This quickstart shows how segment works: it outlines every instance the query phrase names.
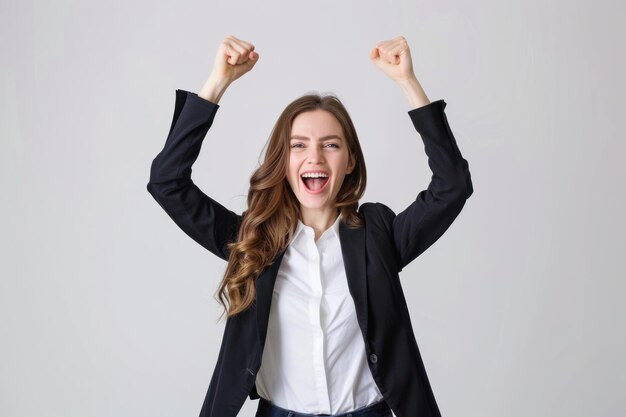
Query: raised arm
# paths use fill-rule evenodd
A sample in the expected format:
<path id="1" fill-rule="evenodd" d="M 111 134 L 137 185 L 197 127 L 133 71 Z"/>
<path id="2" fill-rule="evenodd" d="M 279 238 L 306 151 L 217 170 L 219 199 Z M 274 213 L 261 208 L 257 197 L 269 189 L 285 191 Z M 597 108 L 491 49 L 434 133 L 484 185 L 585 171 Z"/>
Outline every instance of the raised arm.
<path id="1" fill-rule="evenodd" d="M 370 58 L 388 76 L 398 83 L 408 100 L 412 109 L 408 113 L 415 128 L 421 136 L 424 144 L 432 177 L 427 189 L 419 192 L 415 201 L 408 207 L 397 215 L 388 207 L 380 203 L 375 205 L 379 212 L 383 223 L 392 235 L 395 248 L 398 258 L 398 270 L 401 270 L 442 236 L 458 215 L 473 192 L 473 187 L 467 161 L 462 157 L 444 111 L 446 104 L 443 98 L 431 103 L 424 92 L 413 71 L 409 46 L 402 36 L 378 43 L 370 53 Z"/>
<path id="2" fill-rule="evenodd" d="M 219 107 L 218 102 L 229 85 L 255 65 L 259 57 L 251 44 L 230 36 L 220 44 L 211 74 L 198 94 L 182 90 L 176 90 L 176 100 L 174 114 L 170 130 L 163 149 L 152 162 L 147 189 L 164 210 L 183 231 L 201 245 L 221 258 L 227 260 L 229 254 L 226 244 L 235 239 L 241 220 L 241 216 L 229 210 L 202 192 L 193 182 L 191 178 L 192 166 L 198 157 L 202 143 L 213 121 Z"/>

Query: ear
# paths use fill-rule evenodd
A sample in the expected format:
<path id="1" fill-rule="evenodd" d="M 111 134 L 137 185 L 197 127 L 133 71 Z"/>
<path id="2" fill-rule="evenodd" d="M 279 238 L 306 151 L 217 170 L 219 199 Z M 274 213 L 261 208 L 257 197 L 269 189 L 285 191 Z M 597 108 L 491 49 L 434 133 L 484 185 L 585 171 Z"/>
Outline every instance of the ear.
<path id="1" fill-rule="evenodd" d="M 353 171 L 356 164 L 356 163 L 352 155 L 351 155 L 349 159 L 348 165 L 347 169 L 346 174 L 350 174 Z"/>

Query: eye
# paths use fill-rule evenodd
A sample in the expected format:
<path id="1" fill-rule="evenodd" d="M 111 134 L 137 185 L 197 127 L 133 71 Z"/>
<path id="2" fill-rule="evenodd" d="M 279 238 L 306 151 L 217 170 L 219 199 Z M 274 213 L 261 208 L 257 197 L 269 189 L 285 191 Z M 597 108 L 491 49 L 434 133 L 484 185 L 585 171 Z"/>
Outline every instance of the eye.
<path id="1" fill-rule="evenodd" d="M 327 145 L 338 149 L 340 146 L 338 144 L 334 143 L 330 143 Z"/>
<path id="2" fill-rule="evenodd" d="M 291 145 L 291 148 L 299 148 L 303 147 L 303 144 L 301 143 L 295 143 Z"/>

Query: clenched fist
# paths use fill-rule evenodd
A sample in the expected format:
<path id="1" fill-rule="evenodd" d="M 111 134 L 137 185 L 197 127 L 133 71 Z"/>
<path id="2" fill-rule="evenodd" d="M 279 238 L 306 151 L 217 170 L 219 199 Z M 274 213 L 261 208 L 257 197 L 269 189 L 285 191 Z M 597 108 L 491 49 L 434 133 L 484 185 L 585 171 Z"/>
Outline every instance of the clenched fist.
<path id="1" fill-rule="evenodd" d="M 259 54 L 254 51 L 255 46 L 248 42 L 239 39 L 229 34 L 222 42 L 219 46 L 212 70 L 211 76 L 220 81 L 230 84 L 244 74 L 252 69 L 258 60 Z"/>
<path id="2" fill-rule="evenodd" d="M 198 96 L 217 104 L 224 93 L 231 83 L 252 69 L 258 60 L 259 54 L 254 50 L 255 46 L 250 43 L 229 35 L 222 42 L 219 46 L 210 75 L 198 93 Z"/>
<path id="3" fill-rule="evenodd" d="M 407 81 L 415 77 L 414 75 L 410 50 L 406 40 L 403 36 L 399 36 L 393 39 L 382 41 L 376 44 L 370 53 L 370 59 L 388 76 L 393 80 L 397 82 Z"/>

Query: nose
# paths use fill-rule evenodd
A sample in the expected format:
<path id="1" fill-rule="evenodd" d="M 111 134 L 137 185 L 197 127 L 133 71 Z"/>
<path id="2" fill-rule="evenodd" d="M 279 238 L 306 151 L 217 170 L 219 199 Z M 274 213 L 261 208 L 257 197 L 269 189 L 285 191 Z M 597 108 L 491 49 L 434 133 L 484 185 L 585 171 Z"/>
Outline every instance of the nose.
<path id="1" fill-rule="evenodd" d="M 323 151 L 320 146 L 312 146 L 310 147 L 309 158 L 309 163 L 320 163 L 324 162 L 324 158 Z"/>

